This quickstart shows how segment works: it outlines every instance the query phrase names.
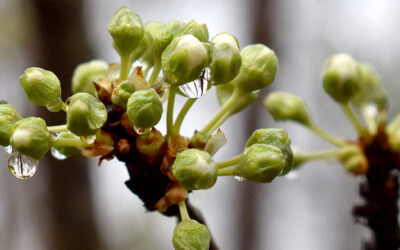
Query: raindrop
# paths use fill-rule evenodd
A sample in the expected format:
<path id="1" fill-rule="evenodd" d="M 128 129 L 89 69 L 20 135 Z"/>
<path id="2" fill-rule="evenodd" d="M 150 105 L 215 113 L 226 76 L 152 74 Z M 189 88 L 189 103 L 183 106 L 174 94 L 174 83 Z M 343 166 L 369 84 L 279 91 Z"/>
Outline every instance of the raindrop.
<path id="1" fill-rule="evenodd" d="M 64 160 L 68 157 L 67 156 L 63 154 L 58 150 L 54 147 L 51 148 L 51 153 L 54 158 L 58 160 Z"/>
<path id="2" fill-rule="evenodd" d="M 51 134 L 54 138 L 55 139 L 57 139 L 61 134 L 61 132 L 54 132 L 52 131 L 50 132 Z"/>
<path id="3" fill-rule="evenodd" d="M 189 98 L 198 98 L 205 94 L 209 88 L 210 71 L 208 68 L 204 68 L 199 78 L 193 81 L 180 86 L 179 87 L 179 92 L 183 95 Z"/>
<path id="4" fill-rule="evenodd" d="M 297 179 L 299 175 L 297 171 L 293 170 L 291 171 L 286 175 L 285 176 L 287 179 L 292 180 Z"/>
<path id="5" fill-rule="evenodd" d="M 236 176 L 233 176 L 234 180 L 239 181 L 243 181 L 246 179 L 244 177 L 238 176 L 234 175 Z"/>
<path id="6" fill-rule="evenodd" d="M 366 105 L 365 109 L 366 115 L 370 116 L 368 117 L 376 118 L 378 114 L 378 110 L 376 105 L 374 103 L 370 103 Z"/>
<path id="7" fill-rule="evenodd" d="M 9 154 L 10 155 L 11 155 L 13 151 L 13 147 L 11 145 L 7 145 L 9 146 L 4 147 L 5 152 Z"/>
<path id="8" fill-rule="evenodd" d="M 137 134 L 141 135 L 149 133 L 151 129 L 149 128 L 141 128 L 134 126 L 134 129 Z"/>
<path id="9" fill-rule="evenodd" d="M 96 139 L 96 135 L 91 135 L 93 136 L 84 136 L 80 137 L 82 142 L 83 142 L 87 144 L 92 144 L 94 143 Z"/>
<path id="10" fill-rule="evenodd" d="M 36 172 L 38 164 L 38 160 L 28 156 L 22 154 L 17 151 L 16 151 L 11 154 L 11 155 L 8 161 L 8 167 L 11 174 L 20 179 L 27 179 L 32 177 Z"/>

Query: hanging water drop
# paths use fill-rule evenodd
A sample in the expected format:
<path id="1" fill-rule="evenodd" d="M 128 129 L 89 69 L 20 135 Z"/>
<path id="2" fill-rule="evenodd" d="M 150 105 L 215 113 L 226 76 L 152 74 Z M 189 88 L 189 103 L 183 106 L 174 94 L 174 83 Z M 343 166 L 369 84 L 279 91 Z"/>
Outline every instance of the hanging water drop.
<path id="1" fill-rule="evenodd" d="M 209 85 L 210 71 L 208 68 L 204 68 L 199 78 L 193 81 L 180 86 L 179 87 L 179 92 L 183 95 L 189 98 L 198 98 L 205 94 L 209 88 Z"/>
<path id="2" fill-rule="evenodd" d="M 92 144 L 94 143 L 96 139 L 96 135 L 91 135 L 93 136 L 84 136 L 80 137 L 82 142 L 83 142 L 87 144 Z"/>
<path id="3" fill-rule="evenodd" d="M 11 174 L 20 179 L 27 179 L 32 177 L 36 172 L 38 164 L 38 160 L 28 156 L 22 154 L 17 151 L 16 151 L 11 154 L 11 155 L 8 161 L 8 167 Z"/>
<path id="4" fill-rule="evenodd" d="M 54 158 L 58 160 L 64 160 L 68 157 L 67 156 L 63 154 L 54 147 L 51 148 L 51 153 Z"/>
<path id="5" fill-rule="evenodd" d="M 293 170 L 291 171 L 286 175 L 285 176 L 287 179 L 292 180 L 297 179 L 299 175 L 297 171 Z"/>
<path id="6" fill-rule="evenodd" d="M 11 145 L 7 145 L 9 146 L 4 147 L 5 152 L 10 155 L 11 155 L 13 151 L 13 147 Z"/>
<path id="7" fill-rule="evenodd" d="M 243 181 L 246 179 L 244 177 L 238 176 L 234 175 L 236 176 L 233 176 L 234 180 L 239 181 Z"/>
<path id="8" fill-rule="evenodd" d="M 370 103 L 365 106 L 365 111 L 366 115 L 367 115 L 372 118 L 374 119 L 376 118 L 378 114 L 378 110 L 376 105 L 374 104 L 376 103 Z"/>
<path id="9" fill-rule="evenodd" d="M 149 133 L 151 130 L 150 128 L 141 128 L 134 126 L 134 129 L 137 134 L 141 135 Z"/>

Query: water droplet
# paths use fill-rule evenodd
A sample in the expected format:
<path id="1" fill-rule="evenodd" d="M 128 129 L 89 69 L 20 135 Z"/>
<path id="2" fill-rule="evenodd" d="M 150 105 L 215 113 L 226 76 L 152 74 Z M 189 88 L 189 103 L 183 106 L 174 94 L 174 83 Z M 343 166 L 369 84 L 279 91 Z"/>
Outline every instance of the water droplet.
<path id="1" fill-rule="evenodd" d="M 210 71 L 207 67 L 205 70 L 204 68 L 199 78 L 193 81 L 180 86 L 179 87 L 179 92 L 183 95 L 189 98 L 198 98 L 205 94 L 207 92 L 209 85 Z"/>
<path id="2" fill-rule="evenodd" d="M 365 110 L 366 114 L 369 116 L 373 118 L 376 118 L 378 114 L 378 111 L 377 107 L 374 103 L 370 103 L 366 105 Z"/>
<path id="3" fill-rule="evenodd" d="M 54 158 L 58 160 L 64 160 L 68 157 L 67 156 L 63 154 L 55 148 L 53 146 L 51 149 L 51 153 Z"/>
<path id="4" fill-rule="evenodd" d="M 61 135 L 61 132 L 54 132 L 52 131 L 50 132 L 52 136 L 56 139 Z"/>
<path id="5" fill-rule="evenodd" d="M 92 144 L 94 143 L 96 139 L 96 135 L 91 135 L 93 136 L 84 136 L 80 137 L 82 139 L 80 140 L 87 144 Z"/>
<path id="6" fill-rule="evenodd" d="M 150 128 L 141 128 L 134 126 L 134 129 L 137 134 L 141 135 L 149 133 L 151 130 Z"/>
<path id="7" fill-rule="evenodd" d="M 36 172 L 38 164 L 38 160 L 15 151 L 11 155 L 8 161 L 8 167 L 11 174 L 20 179 L 27 179 L 32 177 Z"/>
<path id="8" fill-rule="evenodd" d="M 291 171 L 286 175 L 285 176 L 286 178 L 290 180 L 294 180 L 294 179 L 298 178 L 299 175 L 297 171 L 293 170 Z"/>
<path id="9" fill-rule="evenodd" d="M 9 154 L 10 155 L 11 155 L 13 151 L 13 147 L 11 145 L 7 145 L 9 146 L 4 147 L 5 152 Z"/>
<path id="10" fill-rule="evenodd" d="M 233 176 L 234 180 L 239 181 L 243 181 L 246 179 L 244 177 L 238 176 L 234 175 L 236 176 Z"/>

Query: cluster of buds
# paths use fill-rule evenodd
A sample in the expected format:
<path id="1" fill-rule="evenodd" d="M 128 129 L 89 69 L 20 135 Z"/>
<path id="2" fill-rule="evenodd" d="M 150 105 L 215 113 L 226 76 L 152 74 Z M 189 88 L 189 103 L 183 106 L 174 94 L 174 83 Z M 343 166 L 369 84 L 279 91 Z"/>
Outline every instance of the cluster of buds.
<path id="1" fill-rule="evenodd" d="M 10 104 L 0 103 L 0 143 L 11 154 L 9 162 L 10 172 L 19 178 L 29 178 L 34 174 L 38 162 L 49 150 L 57 159 L 64 159 L 79 153 L 87 157 L 101 156 L 101 160 L 115 157 L 125 162 L 129 170 L 131 164 L 138 164 L 127 183 L 128 187 L 142 199 L 148 209 L 167 213 L 172 206 L 179 207 L 181 221 L 175 228 L 172 241 L 175 249 L 209 249 L 210 235 L 207 228 L 189 217 L 185 203 L 190 190 L 210 189 L 220 176 L 234 176 L 258 183 L 268 183 L 278 176 L 287 174 L 293 167 L 294 159 L 287 133 L 281 129 L 262 129 L 255 131 L 246 144 L 242 153 L 228 160 L 217 162 L 212 157 L 226 142 L 225 136 L 218 128 L 232 115 L 242 110 L 256 100 L 260 90 L 270 85 L 274 80 L 279 63 L 274 52 L 263 44 L 248 45 L 241 50 L 237 38 L 226 32 L 222 32 L 209 39 L 208 27 L 193 20 L 187 23 L 175 20 L 165 23 L 151 22 L 144 25 L 138 15 L 130 9 L 123 7 L 116 12 L 107 28 L 113 39 L 113 45 L 121 59 L 120 64 L 111 64 L 98 60 L 80 64 L 73 73 L 72 82 L 73 95 L 64 101 L 61 97 L 60 81 L 54 73 L 40 68 L 28 68 L 19 80 L 28 100 L 53 112 L 66 112 L 66 124 L 49 127 L 43 119 L 35 117 L 22 118 Z M 191 138 L 180 135 L 180 129 L 186 115 L 196 100 L 215 85 L 221 108 L 203 128 L 197 130 Z M 201 93 L 194 98 L 188 98 L 175 120 L 173 113 L 176 93 L 188 97 L 188 89 Z M 166 102 L 166 134 L 162 135 L 156 128 L 164 111 L 163 102 Z M 143 185 L 136 186 L 136 182 L 152 182 L 159 186 L 161 191 L 153 186 L 147 190 L 142 190 Z M 150 194 L 151 199 L 143 198 L 143 193 Z"/>

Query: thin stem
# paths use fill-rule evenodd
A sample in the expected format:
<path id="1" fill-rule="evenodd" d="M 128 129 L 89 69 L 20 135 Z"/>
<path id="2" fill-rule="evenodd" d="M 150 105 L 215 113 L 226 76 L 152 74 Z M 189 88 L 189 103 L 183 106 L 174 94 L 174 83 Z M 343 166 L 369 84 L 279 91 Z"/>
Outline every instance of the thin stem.
<path id="1" fill-rule="evenodd" d="M 365 130 L 363 126 L 360 122 L 353 110 L 349 104 L 350 103 L 345 103 L 347 104 L 342 104 L 342 108 L 345 114 L 357 132 L 359 136 L 363 134 Z"/>
<path id="2" fill-rule="evenodd" d="M 339 155 L 341 151 L 340 149 L 335 149 L 337 150 L 330 150 L 317 152 L 307 153 L 294 152 L 294 156 L 295 162 L 302 162 L 314 160 L 326 159 L 337 158 Z"/>
<path id="3" fill-rule="evenodd" d="M 214 116 L 200 132 L 206 135 L 210 134 L 218 127 L 230 116 L 230 112 L 232 108 L 236 103 L 237 99 L 239 98 L 240 94 L 236 92 L 234 92 L 228 100 L 220 109 Z"/>
<path id="4" fill-rule="evenodd" d="M 122 81 L 127 79 L 128 77 L 130 66 L 130 55 L 128 54 L 124 54 L 122 55 L 121 56 L 120 73 L 119 82 L 123 82 Z"/>
<path id="5" fill-rule="evenodd" d="M 368 107 L 364 105 L 360 109 L 361 114 L 366 124 L 369 131 L 373 134 L 376 132 L 377 128 L 377 123 L 374 117 L 371 116 L 368 112 Z"/>
<path id="6" fill-rule="evenodd" d="M 150 86 L 153 86 L 154 85 L 161 70 L 161 64 L 160 62 L 156 62 L 153 68 L 152 74 L 151 75 L 149 81 Z"/>
<path id="7" fill-rule="evenodd" d="M 186 201 L 182 201 L 178 203 L 180 214 L 181 216 L 181 220 L 184 221 L 186 220 L 190 220 L 190 216 L 189 216 L 185 202 Z"/>
<path id="8" fill-rule="evenodd" d="M 221 169 L 238 164 L 240 160 L 241 156 L 241 155 L 242 154 L 238 155 L 229 159 L 217 163 L 217 168 L 220 169 Z"/>
<path id="9" fill-rule="evenodd" d="M 234 175 L 235 169 L 235 167 L 231 167 L 233 168 L 226 168 L 218 169 L 217 171 L 217 175 L 220 176 L 230 176 Z"/>
<path id="10" fill-rule="evenodd" d="M 179 134 L 181 126 L 186 115 L 194 103 L 196 102 L 197 98 L 191 98 L 187 100 L 182 108 L 179 113 L 175 121 L 174 128 L 173 127 L 174 133 L 175 134 Z"/>
<path id="11" fill-rule="evenodd" d="M 67 127 L 68 126 L 64 124 L 64 125 L 48 126 L 47 129 L 51 132 L 64 132 L 68 131 Z"/>
<path id="12" fill-rule="evenodd" d="M 173 125 L 173 114 L 174 108 L 175 96 L 177 89 L 177 87 L 171 86 L 169 90 L 168 96 L 167 115 L 167 120 L 166 118 L 167 126 L 167 136 L 173 134 L 174 136 Z"/>
<path id="13" fill-rule="evenodd" d="M 52 145 L 53 146 L 57 146 L 74 147 L 84 147 L 90 145 L 85 143 L 79 138 L 74 139 L 70 138 L 54 138 Z"/>
<path id="14" fill-rule="evenodd" d="M 336 146 L 341 147 L 347 144 L 347 142 L 342 139 L 336 137 L 326 132 L 316 125 L 316 124 L 313 123 L 308 126 L 308 127 L 311 131 L 322 139 Z"/>

